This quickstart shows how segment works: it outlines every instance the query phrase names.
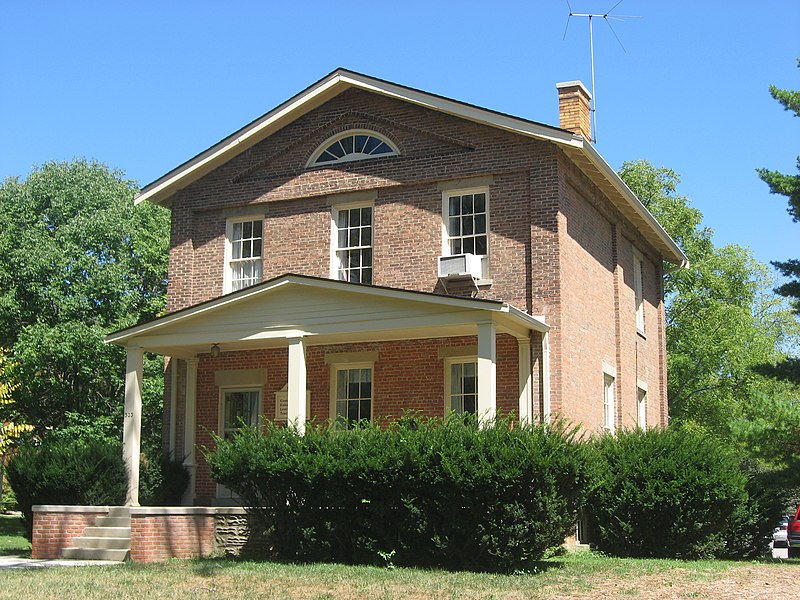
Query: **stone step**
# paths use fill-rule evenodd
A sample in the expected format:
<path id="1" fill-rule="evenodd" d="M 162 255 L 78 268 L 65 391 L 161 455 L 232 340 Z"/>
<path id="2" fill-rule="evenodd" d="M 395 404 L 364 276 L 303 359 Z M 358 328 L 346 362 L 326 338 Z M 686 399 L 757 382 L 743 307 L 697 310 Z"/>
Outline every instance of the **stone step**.
<path id="1" fill-rule="evenodd" d="M 75 546 L 79 548 L 115 549 L 123 550 L 121 549 L 130 550 L 130 538 L 98 537 L 90 537 L 85 535 L 74 539 Z"/>
<path id="2" fill-rule="evenodd" d="M 102 517 L 98 517 L 96 520 L 95 526 L 102 527 L 130 527 L 130 517 L 115 517 L 106 516 Z"/>
<path id="3" fill-rule="evenodd" d="M 98 560 L 123 561 L 127 559 L 130 551 L 126 549 L 87 548 L 72 547 L 66 548 L 62 551 L 62 558 L 70 559 L 89 560 Z"/>
<path id="4" fill-rule="evenodd" d="M 130 518 L 130 507 L 124 506 L 115 506 L 109 508 L 108 517 L 125 517 Z"/>
<path id="5" fill-rule="evenodd" d="M 90 526 L 85 529 L 83 536 L 86 537 L 100 537 L 123 538 L 130 539 L 130 527 L 120 527 Z"/>

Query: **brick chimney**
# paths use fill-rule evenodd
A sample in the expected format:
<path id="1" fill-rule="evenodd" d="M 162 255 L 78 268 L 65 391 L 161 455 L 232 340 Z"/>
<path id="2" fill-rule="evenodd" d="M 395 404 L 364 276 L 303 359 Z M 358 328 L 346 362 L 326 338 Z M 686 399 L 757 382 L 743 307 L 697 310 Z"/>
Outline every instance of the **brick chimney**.
<path id="1" fill-rule="evenodd" d="M 588 141 L 592 142 L 591 127 L 591 113 L 590 106 L 591 94 L 579 80 L 567 82 L 557 83 L 559 98 L 559 112 L 561 128 L 583 136 Z"/>

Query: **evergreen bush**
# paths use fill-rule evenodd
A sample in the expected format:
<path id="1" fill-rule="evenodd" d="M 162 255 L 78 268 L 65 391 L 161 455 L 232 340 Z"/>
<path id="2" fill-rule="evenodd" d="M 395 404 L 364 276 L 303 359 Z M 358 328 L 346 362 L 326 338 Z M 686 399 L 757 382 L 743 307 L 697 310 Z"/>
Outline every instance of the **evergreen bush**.
<path id="1" fill-rule="evenodd" d="M 127 491 L 127 472 L 122 457 L 121 443 L 100 436 L 72 437 L 56 432 L 44 437 L 36 443 L 21 446 L 8 465 L 7 478 L 15 494 L 30 539 L 33 523 L 32 506 L 42 504 L 83 505 L 120 505 L 124 503 Z M 189 473 L 180 462 L 163 457 L 159 460 L 149 460 L 143 453 L 140 465 L 140 502 L 144 505 L 178 505 L 189 480 Z"/>
<path id="2" fill-rule="evenodd" d="M 190 481 L 190 473 L 183 463 L 166 454 L 162 454 L 158 459 L 154 460 L 143 454 L 140 461 L 139 500 L 141 505 L 150 506 L 177 506 L 181 504 L 183 495 Z"/>
<path id="3" fill-rule="evenodd" d="M 505 571 L 526 568 L 549 548 L 561 544 L 571 530 L 587 479 L 584 448 L 574 440 L 574 431 L 561 426 L 521 426 L 510 419 L 479 429 L 474 419 L 454 415 L 444 420 L 404 418 L 383 428 L 365 423 L 346 431 L 324 426 L 309 427 L 303 436 L 268 422 L 261 428 L 246 427 L 227 441 L 216 437 L 216 451 L 206 453 L 214 479 L 239 494 L 270 539 L 276 554 L 283 559 L 383 564 L 389 555 L 393 564 L 458 569 Z"/>
<path id="4" fill-rule="evenodd" d="M 99 441 L 88 443 L 81 440 L 68 440 L 60 436 L 44 437 L 39 444 L 21 446 L 8 465 L 8 479 L 16 496 L 29 539 L 31 538 L 33 522 L 32 505 L 43 504 L 112 505 L 121 505 L 125 499 L 127 478 L 120 447 Z"/>
<path id="5" fill-rule="evenodd" d="M 687 429 L 668 428 L 620 432 L 616 437 L 605 436 L 594 442 L 593 483 L 587 506 L 596 527 L 598 549 L 614 555 L 638 557 L 666 557 L 691 558 L 721 556 L 727 554 L 726 535 L 731 532 L 735 515 L 742 517 L 747 514 L 749 498 L 747 489 L 749 478 L 742 470 L 738 456 L 719 442 L 699 432 Z"/>

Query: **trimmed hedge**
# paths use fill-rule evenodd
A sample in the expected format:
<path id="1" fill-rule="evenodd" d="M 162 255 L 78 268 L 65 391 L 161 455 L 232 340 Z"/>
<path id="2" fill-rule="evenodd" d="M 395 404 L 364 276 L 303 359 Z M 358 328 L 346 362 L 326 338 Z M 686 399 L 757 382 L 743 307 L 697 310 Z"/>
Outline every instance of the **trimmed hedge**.
<path id="1" fill-rule="evenodd" d="M 33 519 L 32 506 L 40 504 L 93 505 L 121 505 L 125 500 L 127 489 L 127 473 L 122 457 L 121 444 L 100 438 L 82 439 L 71 439 L 62 435 L 54 434 L 45 437 L 36 444 L 21 446 L 13 456 L 7 468 L 7 478 L 16 496 L 29 540 L 32 533 Z M 189 473 L 183 465 L 166 457 L 156 461 L 149 461 L 143 456 L 140 466 L 140 502 L 144 505 L 178 505 L 189 480 Z"/>
<path id="2" fill-rule="evenodd" d="M 749 478 L 742 469 L 738 456 L 719 442 L 698 432 L 685 429 L 669 428 L 620 432 L 617 437 L 605 436 L 594 442 L 594 481 L 587 506 L 596 528 L 598 550 L 619 556 L 692 558 L 744 554 L 744 547 L 751 547 L 759 534 L 748 521 L 756 504 L 748 495 Z M 737 550 L 728 545 L 740 545 Z"/>
<path id="3" fill-rule="evenodd" d="M 406 418 L 383 429 L 366 423 L 345 432 L 331 427 L 309 427 L 302 438 L 291 430 L 267 422 L 260 428 L 246 427 L 229 440 L 215 438 L 216 450 L 205 452 L 214 479 L 238 493 L 268 537 L 277 556 L 284 559 L 383 564 L 390 560 L 393 564 L 458 569 L 505 571 L 524 568 L 542 557 L 547 549 L 561 544 L 572 529 L 587 481 L 585 448 L 574 440 L 574 431 L 561 427 L 522 426 L 508 419 L 481 430 L 472 419 L 454 415 L 444 420 Z"/>

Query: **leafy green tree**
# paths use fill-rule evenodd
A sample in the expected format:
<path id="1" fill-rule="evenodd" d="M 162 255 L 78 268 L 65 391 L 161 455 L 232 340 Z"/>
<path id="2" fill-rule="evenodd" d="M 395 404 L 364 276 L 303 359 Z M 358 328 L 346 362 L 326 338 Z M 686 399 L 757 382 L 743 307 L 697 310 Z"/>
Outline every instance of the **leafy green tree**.
<path id="1" fill-rule="evenodd" d="M 0 184 L 0 345 L 11 349 L 3 375 L 12 388 L 15 409 L 24 420 L 41 428 L 59 428 L 90 423 L 115 431 L 120 427 L 123 402 L 124 350 L 102 343 L 104 334 L 154 317 L 164 309 L 170 220 L 166 211 L 147 202 L 134 207 L 135 185 L 120 173 L 95 162 L 79 159 L 66 163 L 50 162 L 34 169 L 24 181 L 13 176 Z M 164 362 L 149 356 L 145 364 L 147 387 L 143 398 L 146 413 L 145 434 L 160 435 L 161 375 Z"/>
<path id="2" fill-rule="evenodd" d="M 800 341 L 800 330 L 786 304 L 772 292 L 773 281 L 768 267 L 756 260 L 748 249 L 737 245 L 713 246 L 711 229 L 703 225 L 701 213 L 683 196 L 677 194 L 679 176 L 672 170 L 654 167 L 646 161 L 636 161 L 623 164 L 620 175 L 685 251 L 691 262 L 690 267 L 667 274 L 665 282 L 668 368 L 668 394 L 671 418 L 678 423 L 692 423 L 725 438 L 732 437 L 734 421 L 753 417 L 754 399 L 760 395 L 786 399 L 796 397 L 797 389 L 789 384 L 762 376 L 753 369 L 758 365 L 775 362 L 785 357 L 784 349 Z"/>
<path id="3" fill-rule="evenodd" d="M 788 211 L 795 222 L 800 222 L 800 155 L 797 159 L 798 174 L 790 175 L 767 169 L 757 169 L 759 176 L 769 187 L 771 193 L 786 196 L 788 200 Z M 791 299 L 796 313 L 800 315 L 800 259 L 791 259 L 786 261 L 776 261 L 772 263 L 789 281 L 781 285 L 776 289 L 776 293 Z M 775 377 L 793 381 L 800 386 L 800 358 L 788 358 L 774 365 L 768 365 L 762 368 L 762 372 Z M 793 113 L 795 117 L 800 117 L 800 90 L 784 90 L 772 85 L 770 89 L 771 96 L 782 105 L 784 109 Z M 800 58 L 797 65 L 800 69 Z"/>

